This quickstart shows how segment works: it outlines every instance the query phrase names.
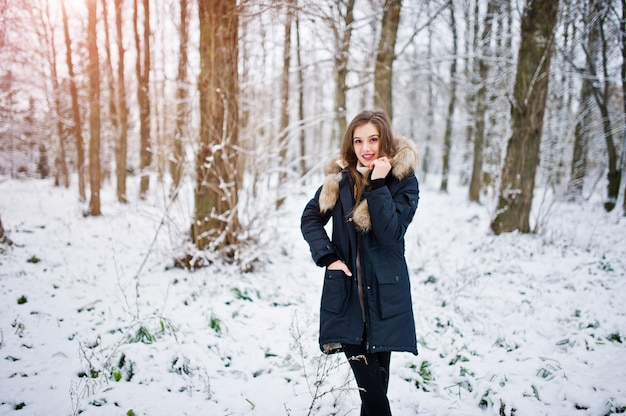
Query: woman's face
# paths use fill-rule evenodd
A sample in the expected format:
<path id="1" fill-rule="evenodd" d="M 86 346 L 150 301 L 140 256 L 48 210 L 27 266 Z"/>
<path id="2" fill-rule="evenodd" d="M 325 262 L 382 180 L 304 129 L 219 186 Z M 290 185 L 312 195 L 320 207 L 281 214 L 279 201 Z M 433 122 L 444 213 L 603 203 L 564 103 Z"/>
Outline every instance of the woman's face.
<path id="1" fill-rule="evenodd" d="M 369 167 L 370 163 L 379 157 L 380 134 L 376 126 L 370 122 L 366 124 L 362 125 L 355 128 L 353 134 L 353 149 L 358 159 L 363 166 Z"/>

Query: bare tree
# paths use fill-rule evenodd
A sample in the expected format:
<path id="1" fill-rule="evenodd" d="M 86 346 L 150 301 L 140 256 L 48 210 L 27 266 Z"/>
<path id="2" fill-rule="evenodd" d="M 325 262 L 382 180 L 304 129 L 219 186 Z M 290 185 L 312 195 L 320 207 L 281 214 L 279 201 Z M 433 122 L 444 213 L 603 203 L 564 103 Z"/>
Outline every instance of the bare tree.
<path id="1" fill-rule="evenodd" d="M 297 63 L 298 95 L 298 125 L 303 126 L 305 117 L 304 108 L 305 104 L 304 99 L 304 70 L 301 49 L 300 21 L 299 16 L 299 11 L 296 10 L 295 20 L 296 32 L 296 53 Z M 300 167 L 301 175 L 305 175 L 307 171 L 306 157 L 306 138 L 305 129 L 301 127 L 300 130 L 299 140 L 300 160 Z M 297 0 L 293 0 L 295 1 L 297 4 Z"/>
<path id="2" fill-rule="evenodd" d="M 423 146 L 424 148 L 421 164 L 425 179 L 431 168 L 431 151 L 433 135 L 435 108 L 435 90 L 434 85 L 435 81 L 433 55 L 434 20 L 429 21 L 427 27 L 426 66 L 427 75 L 426 76 L 426 118 L 425 125 L 426 125 L 424 142 Z M 427 13 L 430 17 L 430 10 L 431 2 L 427 2 L 426 7 Z"/>
<path id="3" fill-rule="evenodd" d="M 610 211 L 616 206 L 621 178 L 621 171 L 618 162 L 617 150 L 614 142 L 611 116 L 609 103 L 612 92 L 611 78 L 608 71 L 609 55 L 610 54 L 605 25 L 609 19 L 611 11 L 610 4 L 603 1 L 591 0 L 591 9 L 595 11 L 595 16 L 599 38 L 598 50 L 586 51 L 587 59 L 587 69 L 595 81 L 592 85 L 592 92 L 602 118 L 602 124 L 607 153 L 608 170 L 607 175 L 607 196 L 604 205 L 606 211 Z"/>
<path id="4" fill-rule="evenodd" d="M 51 109 L 55 115 L 56 121 L 55 125 L 58 142 L 58 153 L 55 159 L 55 183 L 58 187 L 61 183 L 68 189 L 70 181 L 66 157 L 65 142 L 65 133 L 63 124 L 62 103 L 62 95 L 57 68 L 57 58 L 55 29 L 50 9 L 50 5 L 45 3 L 46 10 L 39 9 L 39 20 L 41 24 L 38 29 L 42 31 L 40 38 L 46 49 L 45 56 L 50 72 L 50 78 L 52 86 L 50 93 L 52 96 L 50 100 L 52 102 Z M 38 169 L 42 177 L 46 177 L 47 163 L 43 163 L 43 159 L 47 159 L 46 153 L 47 147 L 44 143 L 40 143 L 40 161 Z"/>
<path id="5" fill-rule="evenodd" d="M 174 137 L 173 144 L 173 154 L 170 160 L 170 172 L 172 176 L 172 192 L 175 193 L 181 182 L 184 170 L 185 161 L 184 144 L 184 138 L 186 135 L 186 131 L 185 127 L 187 123 L 189 111 L 187 102 L 189 94 L 187 85 L 188 67 L 188 61 L 189 19 L 188 0 L 180 0 L 180 9 L 179 34 L 180 38 L 178 64 L 176 83 L 176 116 Z"/>
<path id="6" fill-rule="evenodd" d="M 507 151 L 501 177 L 501 182 L 496 215 L 491 224 L 491 228 L 496 234 L 518 230 L 525 233 L 530 232 L 529 218 L 533 197 L 536 170 L 539 159 L 539 152 L 546 102 L 551 58 L 558 12 L 558 1 L 550 0 L 529 0 L 526 4 L 521 24 L 521 40 L 511 114 L 512 134 L 508 142 Z"/>
<path id="7" fill-rule="evenodd" d="M 587 164 L 588 144 L 590 132 L 590 127 L 592 123 L 592 113 L 590 107 L 592 89 L 591 80 L 583 79 L 582 84 L 574 134 L 573 155 L 572 159 L 567 193 L 570 200 L 579 200 L 582 196 L 584 181 L 587 171 Z"/>
<path id="8" fill-rule="evenodd" d="M 339 27 L 332 25 L 335 34 L 336 44 L 336 51 L 334 55 L 334 64 L 336 76 L 335 97 L 335 114 L 337 125 L 338 137 L 340 137 L 347 128 L 347 121 L 346 117 L 347 105 L 347 92 L 348 90 L 347 79 L 349 68 L 351 39 L 354 26 L 354 10 L 355 0 L 348 0 L 338 3 L 337 11 L 340 15 L 341 23 Z"/>
<path id="9" fill-rule="evenodd" d="M 118 201 L 124 203 L 128 201 L 126 193 L 128 118 L 128 108 L 126 102 L 125 73 L 125 50 L 123 45 L 122 24 L 122 14 L 123 0 L 113 0 L 115 22 L 114 26 L 117 58 L 117 71 L 114 72 L 112 58 L 114 53 L 110 33 L 108 4 L 111 0 L 101 0 L 104 31 L 104 45 L 106 61 L 103 66 L 108 86 L 108 101 L 109 119 L 112 127 L 108 136 L 112 138 L 114 144 L 114 148 L 116 169 L 115 173 L 116 179 L 116 192 Z"/>
<path id="10" fill-rule="evenodd" d="M 620 25 L 621 31 L 622 67 L 621 65 L 622 97 L 624 112 L 624 123 L 622 129 L 622 134 L 621 161 L 620 165 L 622 174 L 626 171 L 626 0 L 622 0 L 621 4 L 622 6 L 622 13 Z M 625 184 L 623 196 L 623 215 L 626 216 L 626 186 Z"/>
<path id="11" fill-rule="evenodd" d="M 479 56 L 477 60 L 479 81 L 479 85 L 475 100 L 476 105 L 473 131 L 474 135 L 473 140 L 473 157 L 472 172 L 469 189 L 469 197 L 470 201 L 479 202 L 482 184 L 483 166 L 483 154 L 486 130 L 487 92 L 488 89 L 490 65 L 488 61 L 490 56 L 490 44 L 492 33 L 493 19 L 495 11 L 495 0 L 488 0 L 486 12 L 479 46 L 476 51 Z"/>
<path id="12" fill-rule="evenodd" d="M 568 199 L 572 201 L 579 200 L 582 196 L 584 186 L 584 182 L 587 172 L 587 158 L 591 133 L 591 127 L 593 123 L 592 100 L 592 79 L 587 76 L 583 76 L 574 132 L 574 137 L 573 152 L 567 191 Z M 583 30 L 580 36 L 582 41 L 587 43 L 586 49 L 589 51 L 595 50 L 598 40 L 598 25 L 593 23 L 595 19 L 589 7 L 583 14 L 584 26 L 589 29 Z"/>
<path id="13" fill-rule="evenodd" d="M 392 101 L 392 66 L 395 59 L 395 47 L 400 19 L 401 7 L 401 0 L 385 0 L 381 26 L 381 33 L 377 49 L 374 78 L 374 106 L 384 110 L 388 113 L 389 117 L 393 117 Z"/>
<path id="14" fill-rule="evenodd" d="M 235 260 L 240 228 L 237 211 L 238 195 L 241 179 L 238 150 L 238 9 L 236 0 L 226 0 L 218 2 L 199 1 L 200 41 L 200 129 L 196 157 L 195 211 L 192 227 L 192 238 L 197 248 L 202 250 L 209 249 L 223 252 L 228 259 Z"/>
<path id="15" fill-rule="evenodd" d="M 116 147 L 116 179 L 117 195 L 118 201 L 123 203 L 127 202 L 127 192 L 126 188 L 127 170 L 128 136 L 128 115 L 129 111 L 126 97 L 125 74 L 126 74 L 124 61 L 125 57 L 125 50 L 123 41 L 122 18 L 122 14 L 123 0 L 114 0 L 115 15 L 116 40 L 118 61 L 116 83 L 115 91 L 116 95 L 115 99 L 116 103 L 115 107 L 118 118 L 118 133 Z"/>
<path id="16" fill-rule="evenodd" d="M 72 131 L 75 141 L 77 157 L 78 188 L 80 201 L 86 201 L 85 163 L 85 158 L 84 141 L 83 137 L 79 98 L 74 65 L 73 63 L 71 39 L 69 31 L 68 17 L 65 5 L 65 0 L 61 0 L 61 5 L 66 53 L 66 63 L 68 68 L 69 84 L 72 112 Z"/>
<path id="17" fill-rule="evenodd" d="M 281 81 L 281 94 L 280 117 L 280 122 L 278 139 L 279 161 L 279 170 L 278 189 L 280 190 L 285 181 L 287 176 L 286 171 L 288 143 L 289 130 L 290 84 L 291 52 L 291 31 L 294 14 L 294 8 L 291 0 L 288 0 L 286 4 L 286 15 L 284 29 L 283 62 Z M 279 208 L 284 204 L 284 197 L 280 196 L 276 202 L 276 207 Z"/>
<path id="18" fill-rule="evenodd" d="M 512 25 L 511 0 L 502 0 L 497 2 L 494 11 L 490 53 L 492 57 L 489 63 L 490 67 L 487 84 L 486 109 L 484 118 L 482 174 L 480 180 L 480 188 L 482 195 L 495 195 L 501 167 L 507 135 L 510 128 L 509 114 L 505 109 L 509 108 L 510 98 L 510 93 L 513 89 L 515 70 L 514 63 L 514 53 L 512 49 Z"/>
<path id="19" fill-rule="evenodd" d="M 465 148 L 463 154 L 463 166 L 469 165 L 472 158 L 472 152 L 474 140 L 474 121 L 476 113 L 476 92 L 479 88 L 480 82 L 478 74 L 478 60 L 475 54 L 479 46 L 479 20 L 480 12 L 478 0 L 471 0 L 463 4 L 464 20 L 468 23 L 465 25 L 464 48 L 465 64 L 464 71 L 466 82 L 470 83 L 468 88 L 467 85 L 464 93 L 467 118 L 465 123 L 466 127 L 465 136 Z M 464 184 L 469 184 L 471 180 L 471 174 L 467 175 L 467 170 L 471 171 L 471 169 L 461 169 L 461 182 Z"/>
<path id="20" fill-rule="evenodd" d="M 100 73 L 97 40 L 97 0 L 87 0 L 88 18 L 87 43 L 89 56 L 88 68 L 89 90 L 89 127 L 90 131 L 89 152 L 90 201 L 88 215 L 97 216 L 101 215 L 101 204 L 100 193 L 101 183 L 100 150 L 101 119 L 100 108 Z"/>
<path id="21" fill-rule="evenodd" d="M 140 185 L 140 197 L 144 199 L 149 189 L 149 175 L 148 170 L 152 161 L 152 157 L 150 133 L 150 71 L 151 67 L 150 48 L 150 17 L 149 0 L 142 0 L 143 10 L 143 31 L 141 37 L 139 30 L 139 11 L 138 0 L 134 0 L 134 12 L 133 19 L 136 53 L 137 98 L 139 109 L 140 131 L 140 170 L 141 174 Z"/>
<path id="22" fill-rule="evenodd" d="M 111 0 L 100 0 L 104 42 L 104 58 L 101 69 L 104 80 L 102 87 L 102 92 L 108 105 L 102 108 L 104 109 L 101 124 L 101 139 L 104 144 L 102 147 L 107 148 L 107 142 L 113 142 L 115 147 L 116 145 L 120 132 L 119 118 L 117 106 L 117 94 L 116 90 L 117 86 L 115 79 L 113 68 L 113 57 L 112 45 L 109 21 L 109 14 L 108 5 Z M 106 159 L 109 155 L 106 153 L 102 156 L 105 160 L 101 164 L 104 171 L 102 176 L 107 177 L 110 175 L 110 164 Z"/>
<path id="23" fill-rule="evenodd" d="M 454 3 L 450 0 L 448 7 L 450 14 L 450 27 L 452 31 L 452 61 L 450 67 L 450 93 L 444 136 L 442 172 L 442 176 L 440 190 L 444 192 L 448 191 L 448 181 L 450 169 L 450 157 L 452 145 L 452 126 L 456 103 L 457 77 L 458 34 L 456 26 L 457 26 L 454 7 Z"/>

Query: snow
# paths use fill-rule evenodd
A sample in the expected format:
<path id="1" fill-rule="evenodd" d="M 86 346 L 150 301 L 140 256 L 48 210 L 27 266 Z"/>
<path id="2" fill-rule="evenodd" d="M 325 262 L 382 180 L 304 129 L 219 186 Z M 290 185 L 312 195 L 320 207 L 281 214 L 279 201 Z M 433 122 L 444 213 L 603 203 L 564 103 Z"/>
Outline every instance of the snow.
<path id="1" fill-rule="evenodd" d="M 173 257 L 181 250 L 191 203 L 182 198 L 170 207 L 159 184 L 147 199 L 119 205 L 109 184 L 102 189 L 102 218 L 84 217 L 76 188 L 54 188 L 49 180 L 0 178 L 0 218 L 14 246 L 0 246 L 0 415 L 199 415 L 359 415 L 359 397 L 344 356 L 320 354 L 317 344 L 318 307 L 323 272 L 313 264 L 299 230 L 300 212 L 317 185 L 294 189 L 281 212 L 268 217 L 259 245 L 253 252 L 260 260 L 250 273 L 219 261 L 192 273 L 171 267 Z M 626 220 L 619 212 L 605 213 L 600 200 L 550 205 L 538 234 L 490 234 L 488 206 L 468 203 L 463 187 L 441 195 L 434 185 L 422 184 L 420 207 L 406 237 L 420 354 L 393 353 L 389 398 L 394 415 L 608 415 L 626 412 Z"/>

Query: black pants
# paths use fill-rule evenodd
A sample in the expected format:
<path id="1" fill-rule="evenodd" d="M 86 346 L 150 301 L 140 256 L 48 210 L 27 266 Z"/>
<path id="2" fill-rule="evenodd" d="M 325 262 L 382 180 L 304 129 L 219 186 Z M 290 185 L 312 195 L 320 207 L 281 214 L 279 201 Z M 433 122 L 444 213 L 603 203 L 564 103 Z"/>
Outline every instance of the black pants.
<path id="1" fill-rule="evenodd" d="M 387 393 L 389 380 L 389 372 L 391 352 L 373 353 L 367 353 L 366 349 L 364 344 L 356 345 L 344 344 L 343 348 L 358 385 L 362 404 L 361 407 L 361 416 L 390 416 L 391 414 Z"/>

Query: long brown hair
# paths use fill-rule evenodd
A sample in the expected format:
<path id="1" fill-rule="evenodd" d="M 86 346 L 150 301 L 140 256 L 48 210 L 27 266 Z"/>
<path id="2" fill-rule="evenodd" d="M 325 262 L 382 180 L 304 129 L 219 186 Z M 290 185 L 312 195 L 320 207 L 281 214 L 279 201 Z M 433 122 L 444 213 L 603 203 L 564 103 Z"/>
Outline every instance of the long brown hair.
<path id="1" fill-rule="evenodd" d="M 377 128 L 379 135 L 379 155 L 384 156 L 393 157 L 397 150 L 393 138 L 394 138 L 389 119 L 385 111 L 381 110 L 364 110 L 355 116 L 350 123 L 344 133 L 340 151 L 342 158 L 347 164 L 354 182 L 354 189 L 355 203 L 359 202 L 365 189 L 368 184 L 367 178 L 364 178 L 356 169 L 358 161 L 357 155 L 354 151 L 353 140 L 353 135 L 356 128 L 369 123 L 373 124 Z"/>

